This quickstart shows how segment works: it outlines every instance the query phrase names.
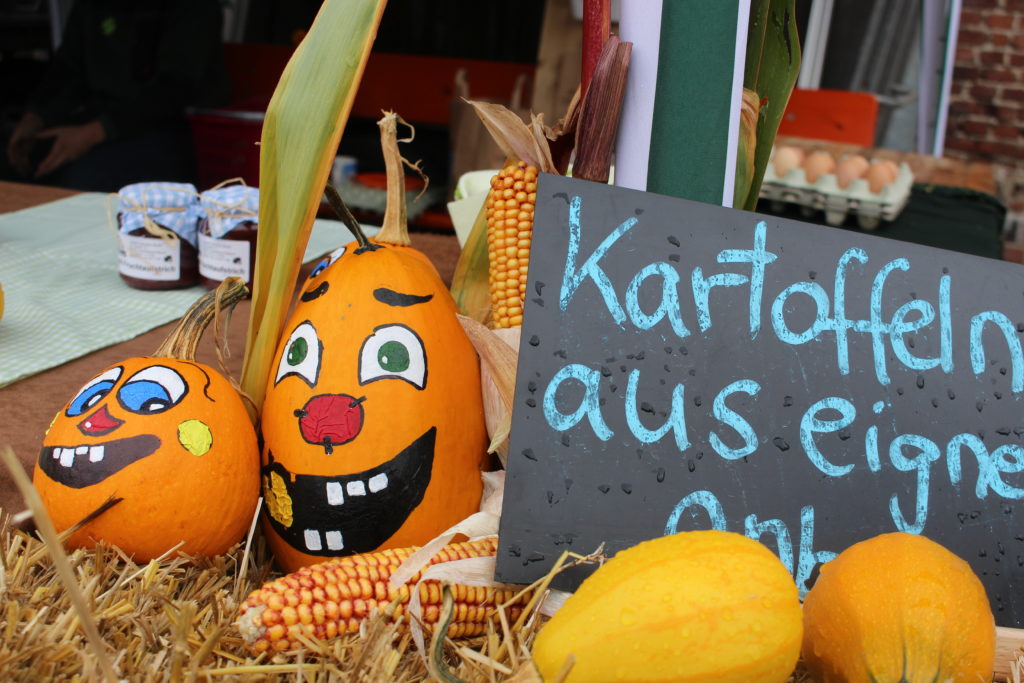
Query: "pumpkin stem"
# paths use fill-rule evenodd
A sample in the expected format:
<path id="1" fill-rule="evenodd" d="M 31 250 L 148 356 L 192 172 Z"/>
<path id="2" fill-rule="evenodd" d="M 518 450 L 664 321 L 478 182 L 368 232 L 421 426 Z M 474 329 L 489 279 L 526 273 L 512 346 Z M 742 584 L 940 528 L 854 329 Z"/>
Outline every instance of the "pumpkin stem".
<path id="1" fill-rule="evenodd" d="M 211 321 L 223 310 L 231 310 L 237 303 L 248 295 L 248 291 L 242 278 L 233 276 L 223 280 L 217 288 L 208 292 L 198 299 L 184 314 L 175 328 L 154 353 L 154 357 L 172 358 L 194 362 L 199 340 Z"/>
<path id="2" fill-rule="evenodd" d="M 381 231 L 374 237 L 377 242 L 399 246 L 410 246 L 411 242 L 408 231 L 405 178 L 404 165 L 417 172 L 425 181 L 429 182 L 417 163 L 413 164 L 403 157 L 398 149 L 398 142 L 411 142 L 415 132 L 413 127 L 393 112 L 384 112 L 384 116 L 377 122 L 380 129 L 382 152 L 385 160 L 387 181 L 387 203 Z M 397 136 L 397 125 L 399 121 L 411 130 L 409 137 L 399 140 Z"/>
<path id="3" fill-rule="evenodd" d="M 373 251 L 383 246 L 371 243 L 362 229 L 362 227 L 352 214 L 338 192 L 329 182 L 325 187 L 325 192 L 329 205 L 338 217 L 354 235 L 359 246 L 355 253 L 361 253 L 365 251 Z"/>

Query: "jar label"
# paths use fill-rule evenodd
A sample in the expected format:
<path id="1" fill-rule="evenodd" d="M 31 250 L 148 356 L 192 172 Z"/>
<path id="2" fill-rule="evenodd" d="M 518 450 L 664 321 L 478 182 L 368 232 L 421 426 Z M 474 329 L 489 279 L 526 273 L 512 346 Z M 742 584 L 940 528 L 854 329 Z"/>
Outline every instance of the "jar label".
<path id="1" fill-rule="evenodd" d="M 248 283 L 250 279 L 250 242 L 243 240 L 219 239 L 200 233 L 199 238 L 199 271 L 202 276 L 211 280 L 219 281 L 231 276 L 238 276 Z"/>
<path id="2" fill-rule="evenodd" d="M 119 269 L 121 274 L 141 280 L 162 281 L 177 281 L 181 279 L 181 250 L 180 241 L 169 242 L 161 238 L 122 235 L 119 250 Z"/>

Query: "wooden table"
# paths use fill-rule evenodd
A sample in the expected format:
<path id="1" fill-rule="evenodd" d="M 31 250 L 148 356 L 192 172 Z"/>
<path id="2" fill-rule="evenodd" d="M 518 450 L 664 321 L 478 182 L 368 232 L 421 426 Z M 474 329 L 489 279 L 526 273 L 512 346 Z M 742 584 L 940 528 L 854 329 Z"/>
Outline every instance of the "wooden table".
<path id="1" fill-rule="evenodd" d="M 28 472 L 34 467 L 45 431 L 54 416 L 74 393 L 101 370 L 127 358 L 152 354 L 176 324 L 171 322 L 123 343 L 104 348 L 59 366 L 24 379 L 0 389 L 0 402 L 4 418 L 0 426 L 0 447 L 10 445 Z M 76 194 L 71 190 L 4 182 L 0 182 L 0 214 L 35 206 Z M 412 245 L 430 258 L 446 283 L 450 282 L 460 250 L 454 234 L 412 233 Z M 227 330 L 228 345 L 232 354 L 227 363 L 227 369 L 236 377 L 240 376 L 249 314 L 249 300 L 238 303 Z M 14 513 L 25 507 L 7 471 L 0 468 L 0 509 Z M 218 366 L 211 334 L 205 334 L 196 359 L 213 367 Z M 0 362 L 3 362 L 3 349 L 0 347 Z"/>

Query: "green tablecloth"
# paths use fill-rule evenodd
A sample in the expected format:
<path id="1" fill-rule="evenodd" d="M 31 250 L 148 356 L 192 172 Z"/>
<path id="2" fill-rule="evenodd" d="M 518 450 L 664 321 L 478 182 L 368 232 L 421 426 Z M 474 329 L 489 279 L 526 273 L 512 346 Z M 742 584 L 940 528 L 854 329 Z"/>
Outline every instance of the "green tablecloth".
<path id="1" fill-rule="evenodd" d="M 200 286 L 180 290 L 148 291 L 135 289 L 123 283 L 118 273 L 118 240 L 108 217 L 108 194 L 86 193 L 16 212 L 0 215 L 0 284 L 4 289 L 5 309 L 0 324 L 0 387 L 107 346 L 122 342 L 179 317 L 205 290 Z M 339 221 L 317 220 L 305 254 L 307 261 L 353 239 L 351 234 Z"/>
<path id="2" fill-rule="evenodd" d="M 913 186 L 907 205 L 894 221 L 882 224 L 870 234 L 966 253 L 998 259 L 1002 257 L 1002 231 L 1006 213 L 1006 207 L 991 195 L 962 188 L 934 185 L 918 184 Z M 824 223 L 824 215 L 820 212 L 809 217 L 802 215 L 798 207 L 789 205 L 782 211 L 772 211 L 768 202 L 761 201 L 758 208 L 759 212 L 810 222 Z M 839 227 L 861 231 L 852 215 Z"/>

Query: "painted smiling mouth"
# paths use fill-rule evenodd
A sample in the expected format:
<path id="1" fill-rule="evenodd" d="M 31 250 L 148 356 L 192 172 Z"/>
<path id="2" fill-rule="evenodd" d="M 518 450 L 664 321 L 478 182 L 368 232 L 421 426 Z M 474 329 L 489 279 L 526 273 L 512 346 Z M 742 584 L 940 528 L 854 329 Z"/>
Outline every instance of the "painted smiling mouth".
<path id="1" fill-rule="evenodd" d="M 88 445 L 45 447 L 41 449 L 38 465 L 53 480 L 66 486 L 77 489 L 94 485 L 131 464 L 152 454 L 160 447 L 161 442 L 155 435 L 140 435 L 131 437 L 109 441 L 100 444 Z"/>
<path id="2" fill-rule="evenodd" d="M 274 529 L 288 544 L 300 552 L 332 557 L 366 552 L 376 549 L 398 530 L 421 501 L 430 482 L 436 437 L 436 427 L 432 427 L 389 461 L 362 472 L 332 477 L 290 473 L 268 452 L 269 463 L 262 468 L 265 493 L 268 503 L 268 518 Z M 292 501 L 301 501 L 300 505 L 292 505 Z"/>

